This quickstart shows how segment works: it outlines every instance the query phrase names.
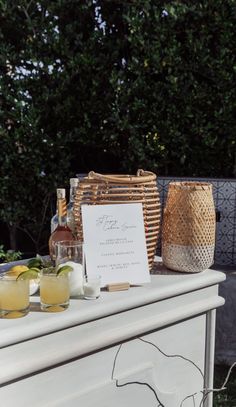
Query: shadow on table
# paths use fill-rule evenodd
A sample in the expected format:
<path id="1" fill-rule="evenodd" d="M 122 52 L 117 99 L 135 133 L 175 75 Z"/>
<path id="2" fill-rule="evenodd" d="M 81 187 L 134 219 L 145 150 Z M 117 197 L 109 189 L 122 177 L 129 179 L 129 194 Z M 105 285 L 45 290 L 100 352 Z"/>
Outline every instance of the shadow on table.
<path id="1" fill-rule="evenodd" d="M 41 310 L 40 303 L 41 302 L 30 302 L 30 312 L 44 312 Z"/>
<path id="2" fill-rule="evenodd" d="M 157 274 L 164 275 L 170 275 L 181 276 L 186 275 L 195 274 L 197 273 L 191 273 L 174 271 L 167 268 L 163 263 L 164 262 L 158 261 L 154 261 L 150 274 L 153 275 L 159 275 Z"/>

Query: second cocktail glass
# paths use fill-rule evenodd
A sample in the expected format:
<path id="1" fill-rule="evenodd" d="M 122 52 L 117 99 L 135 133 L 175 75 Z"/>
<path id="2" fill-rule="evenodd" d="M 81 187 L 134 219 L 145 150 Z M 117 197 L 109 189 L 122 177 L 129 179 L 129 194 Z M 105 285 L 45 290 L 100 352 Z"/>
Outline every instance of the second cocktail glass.
<path id="1" fill-rule="evenodd" d="M 68 274 L 57 275 L 55 272 L 51 272 L 53 268 L 45 268 L 40 271 L 40 298 L 41 308 L 43 311 L 54 312 L 58 312 L 63 311 L 68 308 L 69 304 L 70 293 L 69 282 L 69 278 Z"/>

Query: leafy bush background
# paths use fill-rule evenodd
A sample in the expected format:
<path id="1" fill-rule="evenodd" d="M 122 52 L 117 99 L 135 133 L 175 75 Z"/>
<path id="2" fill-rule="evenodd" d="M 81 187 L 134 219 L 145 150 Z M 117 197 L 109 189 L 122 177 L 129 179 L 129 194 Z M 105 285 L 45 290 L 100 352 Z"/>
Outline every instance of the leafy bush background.
<path id="1" fill-rule="evenodd" d="M 13 248 L 22 247 L 19 231 L 29 238 L 27 245 L 31 245 L 37 251 L 46 251 L 49 227 L 56 187 L 67 185 L 69 177 L 75 174 L 92 170 L 107 172 L 133 172 L 142 167 L 164 175 L 171 175 L 231 177 L 236 176 L 236 97 L 236 58 L 235 54 L 236 32 L 236 6 L 234 0 L 172 1 L 138 0 L 134 1 L 24 0 L 0 0 L 0 172 L 0 219 L 9 231 L 10 240 L 5 243 Z"/>

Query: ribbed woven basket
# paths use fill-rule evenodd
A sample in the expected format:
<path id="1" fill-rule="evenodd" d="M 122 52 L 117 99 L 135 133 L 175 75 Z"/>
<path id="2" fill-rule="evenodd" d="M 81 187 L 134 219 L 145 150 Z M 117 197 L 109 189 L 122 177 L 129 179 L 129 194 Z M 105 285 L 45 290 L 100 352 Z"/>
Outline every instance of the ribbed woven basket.
<path id="1" fill-rule="evenodd" d="M 169 268 L 173 270 L 187 272 L 200 272 L 209 267 L 213 264 L 215 243 L 215 211 L 211 184 L 198 182 L 174 182 L 169 184 L 166 206 L 164 211 L 162 235 L 162 255 L 163 263 Z"/>
<path id="2" fill-rule="evenodd" d="M 84 178 L 80 182 L 77 191 L 74 206 L 74 212 L 77 234 L 77 238 L 83 240 L 83 236 L 81 214 L 81 205 L 86 204 L 94 205 L 136 203 L 142 203 L 145 229 L 147 252 L 148 255 L 149 269 L 151 269 L 154 259 L 160 227 L 160 207 L 159 194 L 157 189 L 156 174 L 142 170 L 138 170 L 137 175 L 104 175 L 96 173 L 92 171 Z"/>

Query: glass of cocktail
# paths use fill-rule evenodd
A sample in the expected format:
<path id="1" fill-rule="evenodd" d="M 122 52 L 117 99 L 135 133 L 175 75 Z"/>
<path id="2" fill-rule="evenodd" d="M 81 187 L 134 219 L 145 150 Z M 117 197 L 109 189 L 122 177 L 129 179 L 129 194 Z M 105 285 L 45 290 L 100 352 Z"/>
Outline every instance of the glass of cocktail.
<path id="1" fill-rule="evenodd" d="M 25 316 L 29 311 L 29 280 L 21 279 L 17 279 L 16 276 L 12 276 L 5 274 L 0 276 L 0 318 L 19 318 Z"/>
<path id="2" fill-rule="evenodd" d="M 58 312 L 63 311 L 68 308 L 69 304 L 70 293 L 69 282 L 69 278 L 68 273 L 56 273 L 56 270 L 52 267 L 48 268 L 40 270 L 40 298 L 41 308 L 43 311 L 54 312 Z"/>

